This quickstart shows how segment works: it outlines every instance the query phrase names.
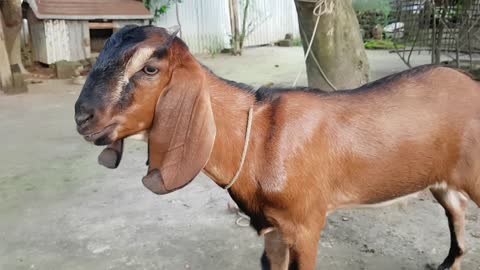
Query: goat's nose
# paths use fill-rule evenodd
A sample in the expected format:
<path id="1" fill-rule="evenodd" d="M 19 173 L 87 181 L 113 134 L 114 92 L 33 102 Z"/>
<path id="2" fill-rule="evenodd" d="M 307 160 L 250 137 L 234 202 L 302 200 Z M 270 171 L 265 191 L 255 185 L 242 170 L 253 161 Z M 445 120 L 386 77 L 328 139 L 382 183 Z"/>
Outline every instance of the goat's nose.
<path id="1" fill-rule="evenodd" d="M 93 119 L 94 117 L 94 109 L 89 107 L 84 104 L 76 104 L 75 109 L 75 119 L 76 123 L 79 127 L 83 126 Z"/>

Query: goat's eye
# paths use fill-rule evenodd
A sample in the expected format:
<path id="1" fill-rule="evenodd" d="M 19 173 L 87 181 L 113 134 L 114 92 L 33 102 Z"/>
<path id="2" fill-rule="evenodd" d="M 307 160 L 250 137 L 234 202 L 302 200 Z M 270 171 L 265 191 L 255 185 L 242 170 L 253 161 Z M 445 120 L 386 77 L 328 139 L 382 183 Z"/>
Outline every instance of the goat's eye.
<path id="1" fill-rule="evenodd" d="M 146 66 L 143 68 L 143 72 L 148 75 L 154 75 L 158 73 L 159 69 L 151 66 Z"/>

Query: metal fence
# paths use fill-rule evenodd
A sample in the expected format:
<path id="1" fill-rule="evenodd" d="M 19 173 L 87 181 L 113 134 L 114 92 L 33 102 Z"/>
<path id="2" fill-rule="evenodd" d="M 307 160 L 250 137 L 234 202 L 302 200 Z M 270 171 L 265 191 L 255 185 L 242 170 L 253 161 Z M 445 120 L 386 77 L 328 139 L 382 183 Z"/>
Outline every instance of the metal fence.
<path id="1" fill-rule="evenodd" d="M 392 3 L 392 16 L 397 22 L 395 32 L 392 36 L 395 44 L 397 44 L 397 51 L 406 64 L 410 64 L 410 59 L 415 56 L 414 52 L 427 51 L 432 53 L 432 63 L 440 63 L 440 55 L 449 58 L 449 63 L 459 66 L 463 63 L 468 63 L 469 69 L 473 69 L 474 62 L 478 62 L 480 50 L 480 0 L 470 0 L 466 1 L 452 0 L 394 0 Z"/>

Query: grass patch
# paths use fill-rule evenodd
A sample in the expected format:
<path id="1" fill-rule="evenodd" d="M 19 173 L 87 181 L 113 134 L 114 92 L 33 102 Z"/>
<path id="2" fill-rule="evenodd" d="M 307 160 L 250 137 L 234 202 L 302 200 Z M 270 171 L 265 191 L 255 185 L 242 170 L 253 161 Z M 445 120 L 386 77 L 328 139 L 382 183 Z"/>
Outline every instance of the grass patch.
<path id="1" fill-rule="evenodd" d="M 292 41 L 292 46 L 302 46 L 302 42 L 300 38 L 294 38 Z"/>
<path id="2" fill-rule="evenodd" d="M 395 49 L 394 43 L 392 41 L 388 40 L 368 40 L 364 43 L 365 49 Z M 398 49 L 402 49 L 406 46 L 399 44 L 397 46 Z"/>

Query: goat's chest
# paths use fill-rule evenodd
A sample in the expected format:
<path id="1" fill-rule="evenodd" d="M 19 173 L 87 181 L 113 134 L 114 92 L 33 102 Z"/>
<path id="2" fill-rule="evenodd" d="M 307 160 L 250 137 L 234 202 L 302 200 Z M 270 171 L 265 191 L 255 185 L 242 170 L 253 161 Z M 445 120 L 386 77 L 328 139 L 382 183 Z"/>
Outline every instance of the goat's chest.
<path id="1" fill-rule="evenodd" d="M 229 190 L 230 195 L 235 202 L 238 206 L 240 210 L 250 217 L 250 225 L 256 230 L 258 234 L 260 234 L 267 229 L 272 227 L 272 224 L 268 221 L 263 209 L 259 208 L 255 209 L 249 205 L 247 198 L 243 198 L 237 195 Z"/>

